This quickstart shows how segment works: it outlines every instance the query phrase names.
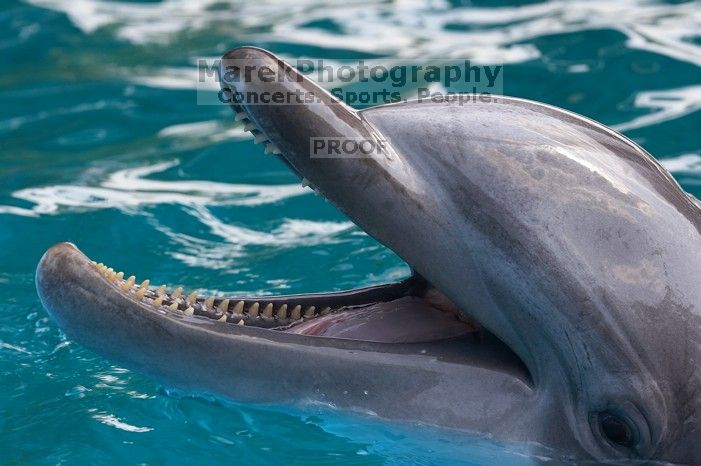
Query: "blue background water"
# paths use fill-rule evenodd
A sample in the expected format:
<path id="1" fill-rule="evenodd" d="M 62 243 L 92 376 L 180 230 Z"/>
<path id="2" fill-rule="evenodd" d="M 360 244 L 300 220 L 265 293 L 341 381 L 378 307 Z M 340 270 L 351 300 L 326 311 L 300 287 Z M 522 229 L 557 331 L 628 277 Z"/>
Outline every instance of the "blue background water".
<path id="1" fill-rule="evenodd" d="M 67 340 L 40 307 L 33 285 L 33 269 L 44 250 L 57 241 L 72 240 L 93 257 L 152 281 L 222 292 L 297 292 L 346 288 L 375 283 L 408 273 L 406 267 L 392 254 L 367 237 L 321 199 L 304 190 L 281 163 L 262 153 L 232 121 L 228 107 L 196 105 L 195 59 L 216 56 L 237 45 L 256 44 L 290 57 L 389 59 L 463 57 L 489 64 L 504 63 L 504 93 L 568 108 L 617 128 L 660 158 L 689 192 L 701 194 L 701 10 L 698 3 L 620 1 L 525 3 L 476 1 L 462 8 L 459 2 L 371 2 L 325 5 L 323 1 L 306 0 L 290 5 L 262 1 L 176 0 L 137 3 L 97 1 L 4 0 L 0 12 L 0 376 L 0 464 L 101 463 L 198 464 L 240 460 L 242 464 L 364 464 L 527 463 L 534 459 L 522 456 L 518 449 L 435 429 L 392 425 L 319 407 L 255 407 L 167 392 L 151 379 L 119 367 Z"/>

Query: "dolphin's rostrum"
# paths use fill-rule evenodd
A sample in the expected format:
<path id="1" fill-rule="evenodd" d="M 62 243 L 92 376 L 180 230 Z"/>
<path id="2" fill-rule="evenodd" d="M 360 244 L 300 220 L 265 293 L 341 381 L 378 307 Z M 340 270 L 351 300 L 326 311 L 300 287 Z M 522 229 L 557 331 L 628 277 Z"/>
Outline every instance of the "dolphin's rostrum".
<path id="1" fill-rule="evenodd" d="M 240 401 L 280 403 L 311 399 L 372 411 L 385 418 L 424 422 L 486 433 L 503 440 L 535 442 L 595 460 L 641 459 L 699 464 L 701 453 L 701 208 L 646 151 L 621 135 L 579 115 L 538 103 L 500 96 L 469 102 L 410 102 L 355 111 L 270 53 L 251 46 L 227 52 L 222 62 L 255 62 L 290 78 L 282 80 L 243 79 L 229 68 L 221 85 L 228 96 L 281 92 L 314 95 L 314 103 L 263 105 L 232 99 L 237 119 L 306 182 L 366 231 L 408 262 L 415 274 L 400 282 L 346 292 L 272 297 L 209 297 L 152 287 L 90 260 L 67 242 L 53 247 L 43 257 L 37 271 L 37 286 L 42 302 L 69 336 L 97 351 L 180 388 L 209 391 Z M 373 157 L 313 158 L 309 142 L 316 138 L 384 140 L 385 148 Z"/>

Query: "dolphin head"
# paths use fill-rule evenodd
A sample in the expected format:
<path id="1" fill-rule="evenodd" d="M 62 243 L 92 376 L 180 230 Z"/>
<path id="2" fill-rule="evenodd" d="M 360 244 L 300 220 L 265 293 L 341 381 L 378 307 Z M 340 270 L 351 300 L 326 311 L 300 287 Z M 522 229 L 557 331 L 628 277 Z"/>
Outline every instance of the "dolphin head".
<path id="1" fill-rule="evenodd" d="M 344 292 L 305 295 L 216 298 L 154 288 L 91 261 L 70 244 L 60 244 L 46 252 L 37 270 L 37 287 L 43 303 L 69 335 L 100 352 L 178 386 L 217 393 L 242 401 L 279 402 L 307 399 L 373 412 L 383 417 L 426 422 L 490 434 L 500 439 L 535 442 L 599 460 L 637 459 L 693 463 L 700 462 L 701 360 L 701 209 L 650 155 L 627 139 L 590 120 L 547 105 L 505 97 L 399 103 L 356 112 L 270 52 L 244 46 L 225 54 L 221 65 L 222 88 L 237 116 L 262 144 L 365 231 L 399 255 L 413 269 L 413 276 L 399 282 Z"/>
<path id="2" fill-rule="evenodd" d="M 253 73 L 243 80 L 234 72 L 222 86 L 242 98 L 232 103 L 298 174 L 372 236 L 392 249 L 469 317 L 499 337 L 526 363 L 538 391 L 564 407 L 568 426 L 579 444 L 595 458 L 651 458 L 687 462 L 700 462 L 701 384 L 699 365 L 701 341 L 701 214 L 697 205 L 650 155 L 626 138 L 590 120 L 547 105 L 501 97 L 402 103 L 355 112 L 266 50 L 244 47 L 224 55 L 224 79 L 228 63 L 250 63 L 283 78 L 269 84 Z M 358 149 L 334 154 L 316 151 L 315 140 L 343 147 L 345 141 L 365 140 L 379 149 L 369 156 Z M 303 96 L 309 103 L 262 104 L 249 98 L 266 92 Z"/>

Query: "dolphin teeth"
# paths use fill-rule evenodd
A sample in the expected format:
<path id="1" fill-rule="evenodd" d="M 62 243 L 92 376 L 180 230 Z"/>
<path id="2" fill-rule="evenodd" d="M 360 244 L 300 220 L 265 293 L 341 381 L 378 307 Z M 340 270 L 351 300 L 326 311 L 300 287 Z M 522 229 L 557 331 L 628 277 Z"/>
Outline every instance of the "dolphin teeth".
<path id="1" fill-rule="evenodd" d="M 218 311 L 224 313 L 225 313 L 228 311 L 230 299 L 224 299 L 219 305 L 217 308 Z"/>
<path id="2" fill-rule="evenodd" d="M 255 144 L 259 144 L 267 140 L 267 139 L 264 134 L 259 134 L 255 136 L 254 141 Z"/>
<path id="3" fill-rule="evenodd" d="M 125 292 L 129 291 L 135 283 L 135 276 L 132 275 L 127 279 L 122 287 L 122 290 Z"/>
<path id="4" fill-rule="evenodd" d="M 253 123 L 249 122 L 244 125 L 244 131 L 250 131 L 254 129 L 255 129 L 255 125 Z"/>
<path id="5" fill-rule="evenodd" d="M 148 288 L 150 282 L 147 278 L 147 280 L 144 280 L 137 290 L 136 295 L 137 300 L 142 300 Z"/>
<path id="6" fill-rule="evenodd" d="M 234 119 L 238 122 L 238 121 L 247 120 L 247 116 L 245 112 L 237 112 Z"/>
<path id="7" fill-rule="evenodd" d="M 214 302 L 215 298 L 213 296 L 211 297 L 206 298 L 204 303 L 206 308 L 208 309 L 212 309 L 213 307 Z"/>
<path id="8" fill-rule="evenodd" d="M 254 302 L 245 310 L 246 304 L 245 300 L 236 301 L 230 309 L 231 299 L 225 297 L 216 306 L 216 312 L 214 316 L 210 314 L 211 318 L 220 322 L 230 322 L 240 326 L 247 325 L 244 319 L 261 317 L 274 318 L 279 321 L 297 321 L 303 318 L 307 319 L 325 315 L 331 312 L 331 307 L 325 307 L 318 311 L 314 305 L 303 308 L 302 304 L 297 304 L 292 307 L 287 303 L 283 303 L 275 311 L 275 303 L 271 302 L 264 304 L 262 311 L 260 302 Z M 143 301 L 149 291 L 149 299 L 144 301 L 157 309 L 166 307 L 172 311 L 180 311 L 180 299 L 184 297 L 183 287 L 177 287 L 169 294 L 166 285 L 161 285 L 154 289 L 150 289 L 150 280 L 146 279 L 135 288 L 136 278 L 133 274 L 125 280 L 123 272 L 118 272 L 104 264 L 92 262 L 97 270 L 111 282 L 124 280 L 122 283 L 114 283 L 125 293 L 135 289 L 134 296 L 139 301 Z M 194 316 L 197 304 L 201 304 L 204 309 L 210 311 L 215 310 L 215 297 L 211 296 L 198 303 L 198 292 L 194 291 L 184 298 L 185 309 L 181 311 L 185 316 Z M 276 146 L 268 142 L 265 147 L 265 153 L 280 153 Z M 263 134 L 256 131 L 254 135 L 257 143 L 265 140 Z M 310 186 L 309 181 L 304 177 L 301 182 L 304 187 Z M 245 119 L 245 113 L 241 112 L 237 115 L 244 115 L 241 119 Z M 228 318 L 231 309 L 231 320 Z"/>
<path id="9" fill-rule="evenodd" d="M 287 317 L 287 308 L 288 308 L 287 304 L 283 304 L 278 310 L 278 311 L 277 315 L 279 319 L 286 319 Z"/>
<path id="10" fill-rule="evenodd" d="M 305 311 L 304 316 L 305 318 L 309 318 L 314 316 L 315 308 L 315 306 L 309 306 Z"/>
<path id="11" fill-rule="evenodd" d="M 248 314 L 252 317 L 257 317 L 259 314 L 259 304 L 258 302 L 254 302 L 250 307 L 248 311 Z"/>
<path id="12" fill-rule="evenodd" d="M 268 154 L 280 154 L 281 152 L 278 147 L 274 144 L 270 142 L 266 144 L 265 153 Z"/>
<path id="13" fill-rule="evenodd" d="M 272 317 L 273 305 L 272 303 L 268 303 L 265 307 L 263 311 L 263 315 L 266 317 Z"/>

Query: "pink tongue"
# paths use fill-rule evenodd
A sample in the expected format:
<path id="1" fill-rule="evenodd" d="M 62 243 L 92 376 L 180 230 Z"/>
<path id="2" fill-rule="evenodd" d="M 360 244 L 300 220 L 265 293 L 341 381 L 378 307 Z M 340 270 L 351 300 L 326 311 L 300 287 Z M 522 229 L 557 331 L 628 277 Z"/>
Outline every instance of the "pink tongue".
<path id="1" fill-rule="evenodd" d="M 286 332 L 305 335 L 343 338 L 377 342 L 395 343 L 400 342 L 424 342 L 460 336 L 475 331 L 470 325 L 459 320 L 454 313 L 442 311 L 427 304 L 425 300 L 417 297 L 404 297 L 390 302 L 374 304 L 364 308 L 335 312 L 294 326 Z"/>

